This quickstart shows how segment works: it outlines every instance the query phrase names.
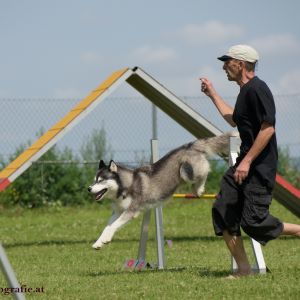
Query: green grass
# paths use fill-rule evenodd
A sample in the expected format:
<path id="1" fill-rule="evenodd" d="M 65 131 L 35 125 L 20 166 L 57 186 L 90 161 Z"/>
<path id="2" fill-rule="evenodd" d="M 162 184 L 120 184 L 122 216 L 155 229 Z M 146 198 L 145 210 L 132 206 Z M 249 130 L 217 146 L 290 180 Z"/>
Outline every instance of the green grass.
<path id="1" fill-rule="evenodd" d="M 281 238 L 268 244 L 263 250 L 267 264 L 272 272 L 266 275 L 260 275 L 234 280 L 229 280 L 224 278 L 230 272 L 230 257 L 222 239 L 214 236 L 211 224 L 211 200 L 195 200 L 191 201 L 173 200 L 164 209 L 164 223 L 165 239 L 172 240 L 174 245 L 165 247 L 166 269 L 162 271 L 148 270 L 141 272 L 132 272 L 124 271 L 123 266 L 126 259 L 136 258 L 140 233 L 141 217 L 133 221 L 117 233 L 112 243 L 100 251 L 96 251 L 91 248 L 92 243 L 97 239 L 110 214 L 108 205 L 90 205 L 79 207 L 28 210 L 18 209 L 2 209 L 0 220 L 0 238 L 20 282 L 28 287 L 43 287 L 45 292 L 26 294 L 29 299 L 229 299 L 300 299 L 300 240 L 293 238 Z M 147 252 L 148 261 L 156 262 L 156 248 L 153 217 L 152 217 Z M 300 220 L 274 201 L 272 208 L 273 214 L 288 222 L 296 222 Z M 4 276 L 0 276 L 0 287 L 7 287 Z M 246 248 L 250 255 L 250 245 L 246 237 Z M 8 299 L 9 296 L 0 295 L 0 299 Z"/>

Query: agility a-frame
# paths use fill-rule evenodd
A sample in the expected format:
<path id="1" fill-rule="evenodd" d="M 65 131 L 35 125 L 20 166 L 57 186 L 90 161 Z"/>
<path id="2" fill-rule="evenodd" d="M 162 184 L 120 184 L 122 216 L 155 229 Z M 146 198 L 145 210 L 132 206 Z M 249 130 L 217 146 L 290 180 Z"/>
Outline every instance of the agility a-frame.
<path id="1" fill-rule="evenodd" d="M 60 140 L 64 135 L 84 118 L 102 101 L 106 98 L 123 83 L 126 82 L 177 122 L 197 138 L 203 138 L 218 135 L 223 132 L 199 114 L 143 70 L 137 66 L 132 69 L 127 68 L 116 71 L 79 103 L 63 118 L 52 127 L 33 144 L 0 172 L 0 193 L 8 186 L 48 150 Z M 300 190 L 294 187 L 277 174 L 274 192 L 275 199 L 300 218 Z"/>

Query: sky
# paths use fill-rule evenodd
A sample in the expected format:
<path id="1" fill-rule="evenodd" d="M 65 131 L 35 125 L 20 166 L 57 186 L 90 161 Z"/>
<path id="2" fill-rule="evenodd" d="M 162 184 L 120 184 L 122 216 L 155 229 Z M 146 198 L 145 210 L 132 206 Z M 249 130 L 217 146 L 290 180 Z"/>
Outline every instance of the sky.
<path id="1" fill-rule="evenodd" d="M 236 94 L 237 87 L 227 81 L 220 62 L 215 58 L 226 52 L 231 45 L 245 43 L 254 46 L 261 56 L 257 74 L 268 83 L 274 93 L 296 93 L 300 91 L 300 23 L 299 18 L 300 2 L 296 0 L 273 0 L 236 1 L 166 0 L 112 0 L 108 1 L 96 0 L 53 0 L 49 1 L 33 0 L 0 0 L 0 34 L 1 38 L 0 75 L 0 97 L 14 98 L 43 97 L 82 97 L 111 73 L 121 68 L 139 66 L 180 95 L 199 95 L 199 76 L 208 76 L 221 94 Z"/>
<path id="2" fill-rule="evenodd" d="M 264 0 L 240 1 L 230 0 L 225 1 L 179 0 L 109 0 L 53 0 L 49 1 L 35 0 L 0 0 L 0 34 L 1 38 L 0 63 L 0 99 L 31 98 L 83 98 L 113 72 L 125 67 L 139 66 L 179 96 L 203 96 L 200 90 L 199 77 L 208 77 L 222 97 L 238 95 L 238 88 L 236 84 L 227 81 L 222 65 L 216 58 L 226 52 L 230 46 L 237 44 L 248 44 L 256 48 L 260 56 L 257 75 L 267 83 L 275 95 L 300 94 L 300 23 L 299 19 L 300 1 L 296 0 Z M 287 102 L 281 106 L 286 117 L 295 113 L 295 102 Z M 299 102 L 297 102 L 297 113 L 299 113 Z M 123 95 L 131 93 L 127 89 Z"/>

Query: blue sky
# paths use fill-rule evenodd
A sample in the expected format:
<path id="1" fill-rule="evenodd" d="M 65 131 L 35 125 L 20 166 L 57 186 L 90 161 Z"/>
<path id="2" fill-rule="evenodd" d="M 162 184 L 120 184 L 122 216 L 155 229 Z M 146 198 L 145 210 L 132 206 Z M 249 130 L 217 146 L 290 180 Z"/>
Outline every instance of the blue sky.
<path id="1" fill-rule="evenodd" d="M 204 76 L 208 77 L 222 96 L 227 97 L 233 103 L 238 91 L 238 85 L 228 81 L 222 69 L 222 63 L 215 58 L 225 53 L 231 45 L 243 43 L 249 44 L 257 49 L 261 57 L 256 75 L 266 81 L 275 95 L 295 95 L 292 100 L 288 97 L 278 99 L 276 104 L 281 126 L 279 130 L 281 143 L 300 145 L 299 125 L 300 103 L 300 23 L 299 18 L 300 0 L 278 0 L 270 1 L 264 0 L 240 1 L 230 0 L 225 1 L 177 0 L 105 0 L 53 0 L 49 1 L 35 0 L 0 0 L 0 34 L 1 38 L 0 63 L 0 99 L 25 98 L 70 98 L 81 99 L 113 72 L 121 68 L 139 66 L 163 84 L 178 96 L 203 96 L 198 78 Z M 131 95 L 131 89 L 121 89 L 121 96 Z M 12 114 L 11 118 L 19 118 L 21 112 L 3 112 Z M 5 141 L 4 137 L 0 134 L 1 141 Z"/>
<path id="2" fill-rule="evenodd" d="M 237 91 L 237 87 L 227 81 L 216 57 L 226 51 L 229 46 L 239 43 L 248 43 L 256 47 L 261 57 L 257 74 L 270 85 L 274 93 L 294 93 L 300 91 L 300 24 L 299 20 L 300 2 L 296 0 L 278 1 L 255 0 L 251 1 L 215 1 L 187 0 L 183 1 L 155 0 L 150 1 L 138 0 L 113 0 L 109 1 L 95 0 L 53 0 L 49 1 L 31 0 L 22 1 L 12 0 L 8 1 L 0 0 L 1 68 L 0 97 L 82 97 L 115 70 L 125 67 L 140 66 L 179 95 L 200 95 L 198 76 L 209 76 L 220 93 L 234 95 Z"/>

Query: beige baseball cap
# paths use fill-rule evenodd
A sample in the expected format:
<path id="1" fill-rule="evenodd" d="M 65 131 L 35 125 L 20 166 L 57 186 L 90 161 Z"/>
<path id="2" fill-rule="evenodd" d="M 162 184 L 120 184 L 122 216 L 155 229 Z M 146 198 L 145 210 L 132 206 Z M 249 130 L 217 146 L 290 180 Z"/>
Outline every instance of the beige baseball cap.
<path id="1" fill-rule="evenodd" d="M 259 54 L 258 53 L 253 47 L 246 45 L 235 45 L 230 48 L 226 54 L 220 57 L 218 57 L 219 60 L 224 61 L 225 61 L 232 58 L 237 59 L 242 61 L 246 61 L 252 63 L 253 63 L 257 62 L 259 58 Z"/>

